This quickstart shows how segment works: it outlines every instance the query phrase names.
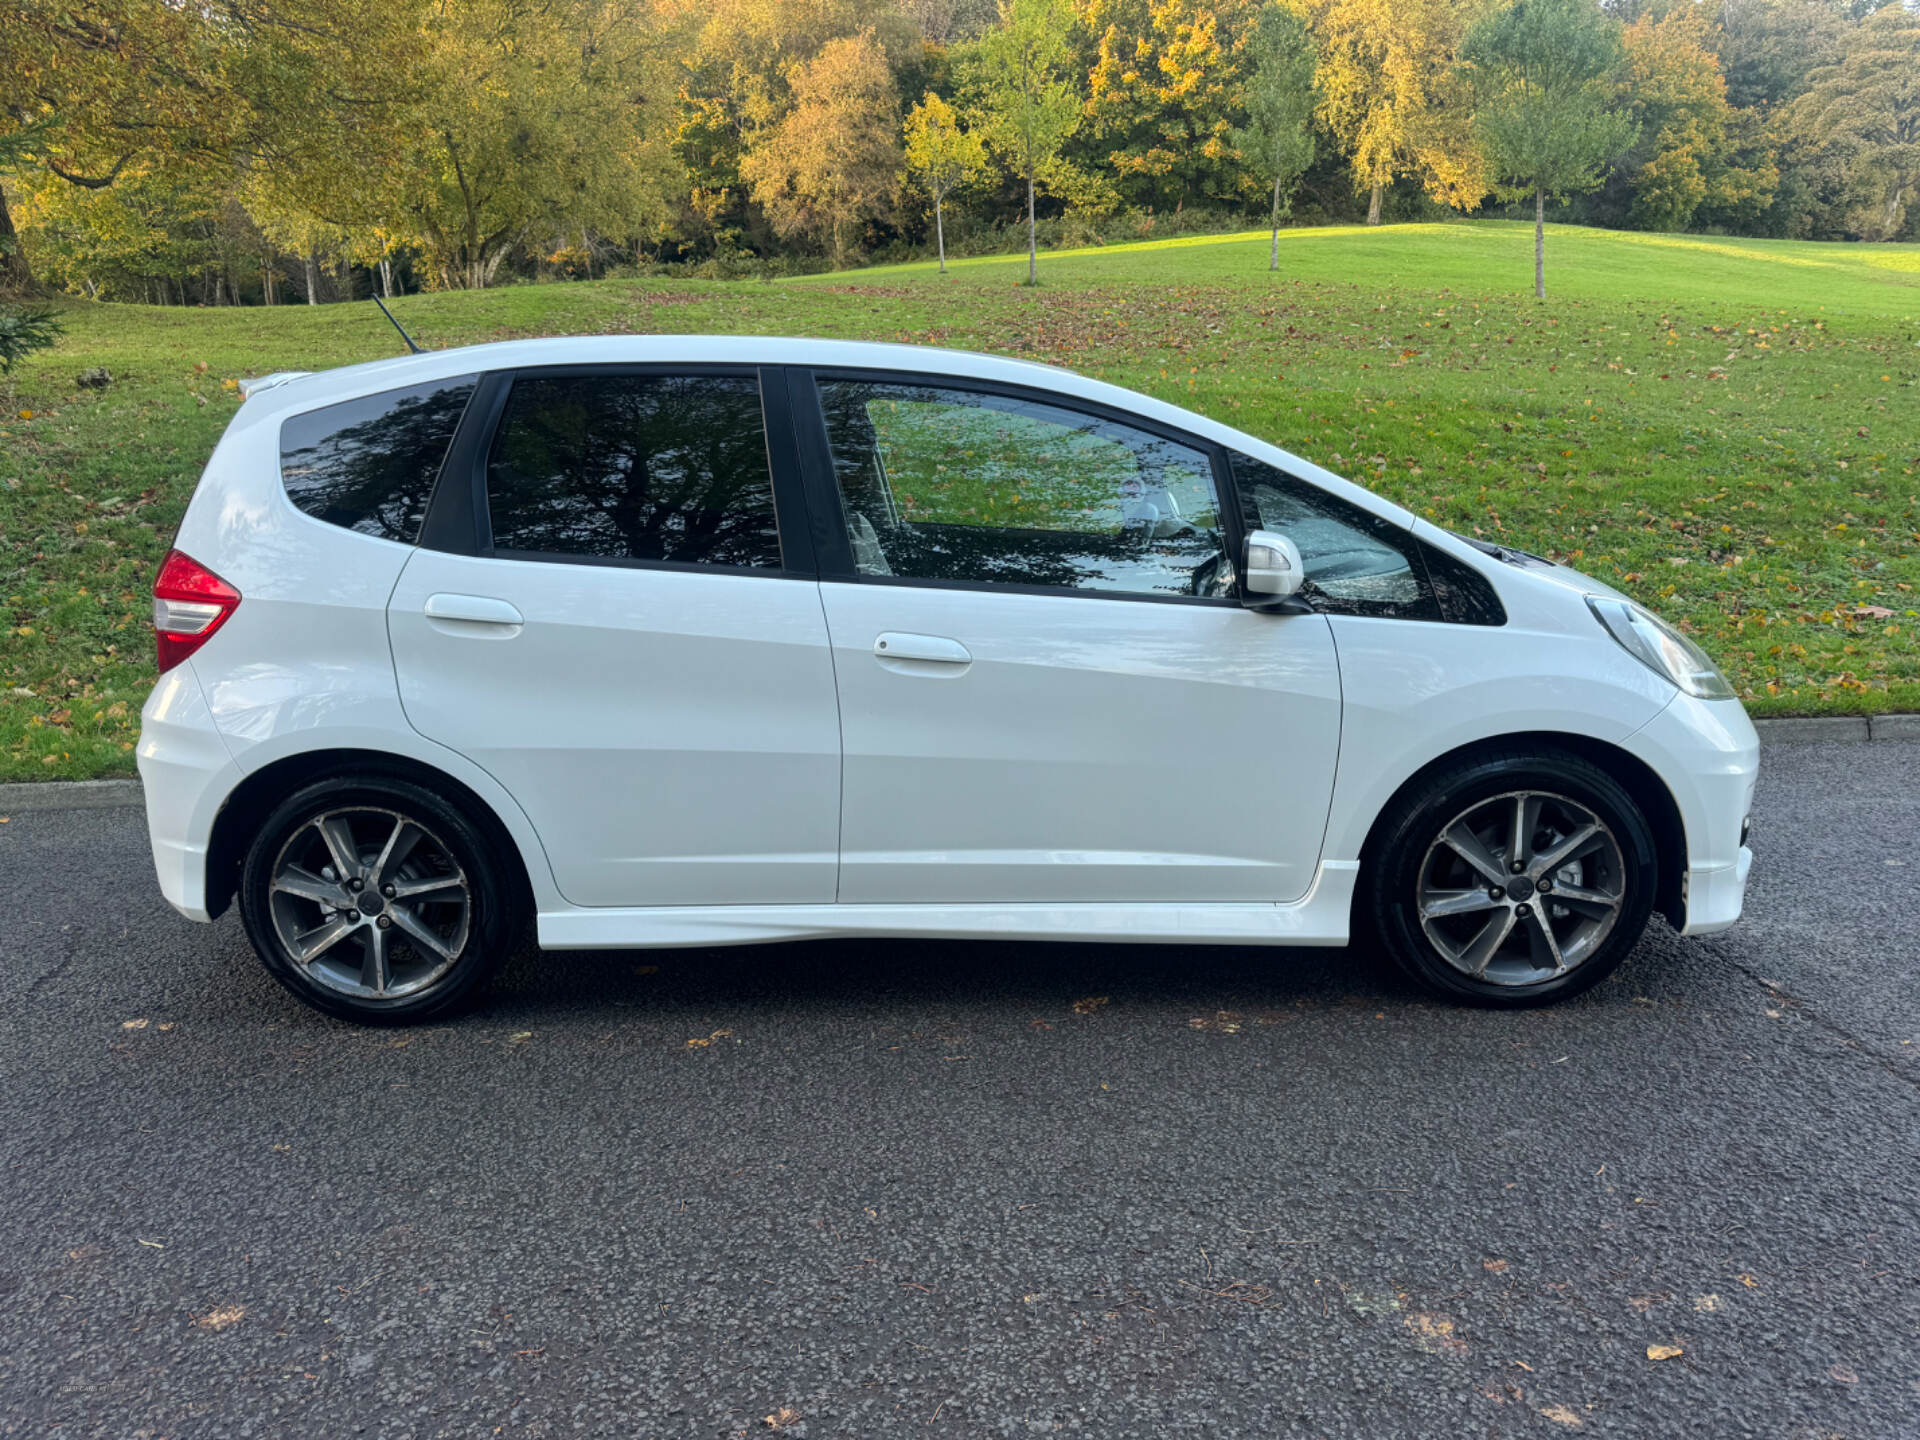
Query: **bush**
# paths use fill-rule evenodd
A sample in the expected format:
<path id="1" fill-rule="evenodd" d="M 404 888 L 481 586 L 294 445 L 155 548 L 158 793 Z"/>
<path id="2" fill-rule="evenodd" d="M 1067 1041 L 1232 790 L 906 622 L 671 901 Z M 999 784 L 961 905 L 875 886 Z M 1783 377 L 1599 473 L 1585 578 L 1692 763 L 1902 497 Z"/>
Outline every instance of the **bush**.
<path id="1" fill-rule="evenodd" d="M 0 307 L 0 375 L 10 374 L 17 363 L 33 351 L 52 347 L 63 328 L 54 312 L 46 310 L 18 310 Z"/>

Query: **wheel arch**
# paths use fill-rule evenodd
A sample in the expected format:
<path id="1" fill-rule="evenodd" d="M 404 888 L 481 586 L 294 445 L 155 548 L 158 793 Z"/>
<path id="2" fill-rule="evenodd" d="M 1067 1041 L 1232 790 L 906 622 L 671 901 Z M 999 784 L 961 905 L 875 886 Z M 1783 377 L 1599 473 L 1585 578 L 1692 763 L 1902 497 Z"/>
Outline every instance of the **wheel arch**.
<path id="1" fill-rule="evenodd" d="M 207 853 L 206 906 L 210 918 L 218 918 L 233 902 L 248 845 L 274 807 L 294 789 L 317 780 L 345 774 L 379 776 L 405 780 L 431 790 L 462 809 L 479 828 L 511 876 L 522 913 L 533 913 L 534 890 L 526 856 L 495 808 L 473 788 L 447 772 L 421 760 L 391 752 L 346 748 L 302 751 L 277 759 L 248 774 L 226 797 L 212 827 Z"/>
<path id="2" fill-rule="evenodd" d="M 1432 758 L 1403 780 L 1372 817 L 1360 856 L 1361 873 L 1365 875 L 1385 837 L 1388 819 L 1396 813 L 1404 797 L 1438 770 L 1471 760 L 1482 753 L 1557 750 L 1574 754 L 1601 769 L 1623 787 L 1642 812 L 1653 835 L 1658 881 L 1654 909 L 1665 915 L 1676 931 L 1685 925 L 1687 846 L 1682 812 L 1669 787 L 1645 761 L 1617 745 L 1588 736 L 1564 732 L 1532 731 L 1510 733 L 1474 740 Z M 1355 906 L 1363 904 L 1364 887 L 1355 887 Z M 1357 912 L 1353 917 L 1356 928 L 1363 918 Z"/>

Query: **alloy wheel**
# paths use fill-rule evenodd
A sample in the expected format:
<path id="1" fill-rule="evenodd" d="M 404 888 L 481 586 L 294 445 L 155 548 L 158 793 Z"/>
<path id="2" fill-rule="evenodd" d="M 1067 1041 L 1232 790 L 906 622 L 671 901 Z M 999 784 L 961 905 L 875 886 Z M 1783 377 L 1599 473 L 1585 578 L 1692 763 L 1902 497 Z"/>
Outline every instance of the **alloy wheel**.
<path id="1" fill-rule="evenodd" d="M 270 910 L 275 932 L 290 959 L 312 983 L 357 999 L 395 999 L 420 992 L 442 978 L 460 960 L 472 931 L 473 895 L 466 873 L 440 836 L 410 816 L 385 808 L 358 806 L 323 811 L 294 830 L 272 866 Z"/>
<path id="2" fill-rule="evenodd" d="M 1477 982 L 1514 987 L 1541 984 L 1567 974 L 1598 951 L 1618 921 L 1626 900 L 1626 867 L 1618 839 L 1593 808 L 1564 795 L 1542 790 L 1517 790 L 1476 802 L 1443 826 L 1425 854 L 1417 883 L 1416 910 L 1426 939 L 1447 964 Z"/>

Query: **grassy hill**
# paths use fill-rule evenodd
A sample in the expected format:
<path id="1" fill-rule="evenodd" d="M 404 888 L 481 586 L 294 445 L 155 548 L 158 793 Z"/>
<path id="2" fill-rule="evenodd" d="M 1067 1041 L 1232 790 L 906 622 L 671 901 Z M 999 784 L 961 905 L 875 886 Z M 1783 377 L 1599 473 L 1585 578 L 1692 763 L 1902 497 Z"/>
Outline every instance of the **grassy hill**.
<path id="1" fill-rule="evenodd" d="M 1548 301 L 1531 299 L 1531 226 L 1491 223 L 1287 231 L 1278 274 L 1267 273 L 1265 233 L 1116 246 L 1044 257 L 1040 289 L 1023 289 L 1024 256 L 884 268 L 778 283 L 618 281 L 407 297 L 394 307 L 423 344 L 437 346 L 538 334 L 712 331 L 895 339 L 1042 358 L 1164 397 L 1262 436 L 1359 480 L 1444 524 L 1556 556 L 1617 584 L 1699 635 L 1758 715 L 1920 709 L 1920 250 L 1552 229 L 1548 237 Z M 398 342 L 375 308 L 366 305 L 235 310 L 71 306 L 64 343 L 0 385 L 0 779 L 126 772 L 151 669 L 147 585 L 246 375 L 344 364 L 394 354 Z M 102 364 L 117 378 L 105 392 L 77 390 L 73 375 Z"/>

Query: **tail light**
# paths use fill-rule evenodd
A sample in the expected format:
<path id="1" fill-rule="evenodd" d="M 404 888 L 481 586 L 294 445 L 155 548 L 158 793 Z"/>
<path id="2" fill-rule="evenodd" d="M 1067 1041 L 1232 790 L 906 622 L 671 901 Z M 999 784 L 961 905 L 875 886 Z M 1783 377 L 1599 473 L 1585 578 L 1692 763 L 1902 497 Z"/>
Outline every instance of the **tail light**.
<path id="1" fill-rule="evenodd" d="M 236 610 L 242 598 L 238 591 L 184 552 L 170 549 L 159 569 L 153 588 L 153 621 L 156 634 L 158 669 L 162 674 L 186 660 L 212 636 Z"/>

